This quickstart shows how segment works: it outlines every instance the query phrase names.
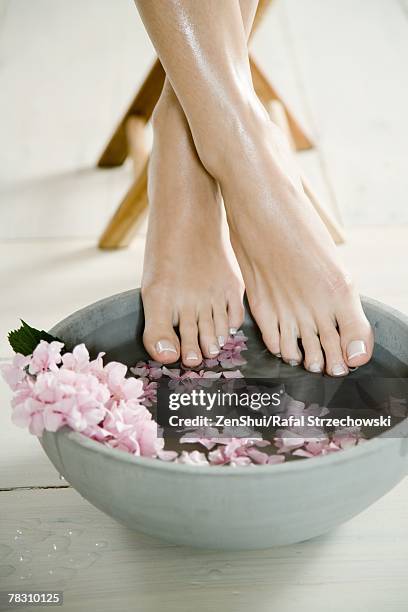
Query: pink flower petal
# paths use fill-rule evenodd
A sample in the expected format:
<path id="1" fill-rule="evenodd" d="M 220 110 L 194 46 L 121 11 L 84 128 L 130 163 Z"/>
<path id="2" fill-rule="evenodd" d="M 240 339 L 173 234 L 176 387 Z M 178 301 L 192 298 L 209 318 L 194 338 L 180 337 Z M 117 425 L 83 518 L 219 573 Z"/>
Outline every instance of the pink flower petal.
<path id="1" fill-rule="evenodd" d="M 229 379 L 243 378 L 243 376 L 240 370 L 236 370 L 232 371 L 225 371 L 222 373 L 224 378 Z"/>
<path id="2" fill-rule="evenodd" d="M 166 450 L 160 450 L 157 455 L 160 460 L 169 462 L 174 460 L 178 457 L 178 453 L 176 451 Z"/>

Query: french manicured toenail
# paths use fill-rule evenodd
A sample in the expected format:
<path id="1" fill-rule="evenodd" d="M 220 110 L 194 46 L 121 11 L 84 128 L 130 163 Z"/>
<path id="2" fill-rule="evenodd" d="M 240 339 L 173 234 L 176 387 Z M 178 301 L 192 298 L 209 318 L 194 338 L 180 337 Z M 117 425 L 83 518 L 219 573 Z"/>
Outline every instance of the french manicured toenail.
<path id="1" fill-rule="evenodd" d="M 215 355 L 219 354 L 219 347 L 217 345 L 213 344 L 212 343 L 209 347 L 209 354 L 211 355 Z"/>
<path id="2" fill-rule="evenodd" d="M 288 363 L 290 366 L 294 367 L 299 365 L 299 361 L 292 359 L 293 360 L 289 360 Z"/>
<path id="3" fill-rule="evenodd" d="M 177 353 L 177 351 L 173 344 L 170 341 L 166 340 L 159 340 L 156 345 L 156 349 L 158 353 L 170 352 Z"/>
<path id="4" fill-rule="evenodd" d="M 317 362 L 313 362 L 315 363 L 310 364 L 309 368 L 308 368 L 310 372 L 316 373 L 320 373 L 322 370 L 321 364 Z"/>
<path id="5" fill-rule="evenodd" d="M 367 354 L 367 351 L 365 342 L 361 340 L 353 340 L 348 344 L 347 349 L 347 358 L 350 360 L 356 357 Z"/>
<path id="6" fill-rule="evenodd" d="M 223 347 L 225 343 L 225 337 L 220 335 L 219 337 L 218 335 L 217 341 L 218 339 L 218 343 L 220 347 Z"/>
<path id="7" fill-rule="evenodd" d="M 198 355 L 197 353 L 193 351 L 188 351 L 185 358 L 186 361 L 195 361 L 199 359 Z"/>
<path id="8" fill-rule="evenodd" d="M 232 328 L 229 328 L 229 333 L 232 337 L 233 336 L 237 333 L 238 329 L 239 328 L 234 327 L 230 327 Z"/>
<path id="9" fill-rule="evenodd" d="M 335 364 L 332 368 L 332 375 L 335 376 L 341 376 L 345 374 L 347 374 L 347 369 L 344 364 L 338 363 L 340 364 Z"/>

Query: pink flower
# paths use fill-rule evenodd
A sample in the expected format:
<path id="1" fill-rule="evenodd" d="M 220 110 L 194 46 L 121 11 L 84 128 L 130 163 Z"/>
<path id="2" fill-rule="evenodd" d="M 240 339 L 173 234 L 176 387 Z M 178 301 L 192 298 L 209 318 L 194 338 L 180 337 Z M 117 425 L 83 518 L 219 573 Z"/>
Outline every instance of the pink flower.
<path id="1" fill-rule="evenodd" d="M 200 444 L 208 450 L 210 450 L 215 447 L 218 442 L 220 441 L 218 437 L 219 431 L 215 428 L 211 427 L 201 428 L 186 434 L 180 438 L 180 443 L 196 444 Z"/>
<path id="2" fill-rule="evenodd" d="M 246 343 L 248 338 L 240 330 L 236 335 L 228 337 L 219 354 L 214 359 L 205 359 L 204 364 L 206 367 L 211 368 L 221 365 L 222 368 L 228 369 L 246 364 L 246 360 L 241 356 L 241 352 L 247 349 Z"/>
<path id="3" fill-rule="evenodd" d="M 165 365 L 162 369 L 163 374 L 171 379 L 169 383 L 169 388 L 189 387 L 191 388 L 197 384 L 201 386 L 210 386 L 212 381 L 219 379 L 223 374 L 214 372 L 202 370 L 198 372 L 190 370 L 183 371 L 179 369 L 168 369 Z"/>
<path id="4" fill-rule="evenodd" d="M 74 347 L 72 353 L 66 352 L 61 358 L 62 363 L 65 368 L 74 370 L 76 372 L 81 372 L 88 371 L 90 362 L 89 353 L 84 344 L 81 344 Z"/>
<path id="5" fill-rule="evenodd" d="M 176 460 L 175 458 L 175 463 L 185 464 L 190 465 L 201 466 L 208 465 L 209 463 L 204 453 L 200 452 L 196 450 L 191 452 L 186 451 L 182 451 L 182 452 Z"/>
<path id="6" fill-rule="evenodd" d="M 159 450 L 157 454 L 157 456 L 160 460 L 170 462 L 174 460 L 178 457 L 178 453 L 176 451 L 166 450 Z"/>
<path id="7" fill-rule="evenodd" d="M 235 335 L 229 336 L 226 343 L 224 344 L 223 349 L 228 350 L 234 348 L 239 348 L 242 350 L 247 350 L 246 341 L 247 343 L 248 339 L 244 334 L 243 331 L 238 331 Z"/>
<path id="8" fill-rule="evenodd" d="M 337 429 L 332 436 L 332 442 L 341 449 L 344 450 L 351 448 L 366 441 L 363 436 L 359 427 L 350 428 Z"/>
<path id="9" fill-rule="evenodd" d="M 83 431 L 98 424 L 104 418 L 106 410 L 105 405 L 111 395 L 105 385 L 101 384 L 95 376 L 88 374 L 82 374 L 61 368 L 56 371 L 41 372 L 33 381 L 27 380 L 27 387 L 21 395 L 16 398 L 12 416 L 13 422 L 21 426 L 28 426 L 31 432 L 37 435 L 41 435 L 44 428 L 51 431 L 55 431 L 65 424 L 77 431 Z"/>
<path id="10" fill-rule="evenodd" d="M 177 368 L 170 369 L 165 366 L 163 366 L 162 370 L 162 374 L 166 376 L 167 376 L 173 380 L 180 381 L 186 378 L 184 373 L 182 373 L 181 369 Z"/>
<path id="11" fill-rule="evenodd" d="M 212 368 L 218 366 L 219 362 L 218 363 L 218 358 L 208 358 L 203 360 L 203 364 L 205 367 Z"/>
<path id="12" fill-rule="evenodd" d="M 149 382 L 149 379 L 145 378 L 146 379 L 141 379 L 143 383 L 143 393 L 141 397 L 141 403 L 146 407 L 150 407 L 157 402 L 157 390 L 158 382 Z"/>
<path id="13" fill-rule="evenodd" d="M 243 376 L 240 370 L 236 370 L 232 371 L 224 371 L 222 374 L 225 379 L 230 379 L 243 378 Z"/>
<path id="14" fill-rule="evenodd" d="M 104 371 L 106 379 L 106 382 L 115 400 L 135 401 L 139 405 L 141 396 L 143 395 L 143 382 L 139 379 L 133 378 L 135 377 L 126 378 L 127 371 L 127 367 L 123 364 L 116 362 L 110 362 L 105 366 Z"/>
<path id="15" fill-rule="evenodd" d="M 135 366 L 130 368 L 130 371 L 136 376 L 143 378 L 148 378 L 154 380 L 160 379 L 163 375 L 162 368 L 162 364 L 153 360 L 149 360 L 148 362 L 139 361 Z"/>
<path id="16" fill-rule="evenodd" d="M 256 449 L 257 446 L 265 446 L 270 444 L 270 442 L 263 440 L 244 438 L 233 438 L 229 439 L 220 439 L 216 441 L 220 444 L 216 448 L 208 453 L 208 458 L 211 465 L 218 465 L 245 466 L 254 463 L 267 463 L 268 459 L 267 455 Z"/>
<path id="17" fill-rule="evenodd" d="M 56 341 L 49 343 L 43 340 L 42 339 L 33 352 L 29 367 L 29 373 L 33 375 L 38 373 L 48 371 L 46 370 L 56 371 L 62 360 L 61 351 L 64 346 L 63 343 Z"/>
<path id="18" fill-rule="evenodd" d="M 296 449 L 301 448 L 305 443 L 305 438 L 289 430 L 278 430 L 273 440 L 275 445 L 278 449 L 278 454 L 284 453 L 286 454 L 290 453 Z"/>
<path id="19" fill-rule="evenodd" d="M 27 400 L 16 405 L 13 410 L 12 415 L 12 422 L 19 427 L 27 427 L 32 435 L 41 436 L 44 429 L 43 407 L 42 403 L 32 398 L 27 398 Z"/>
<path id="20" fill-rule="evenodd" d="M 9 363 L 0 365 L 0 369 L 2 373 L 4 379 L 9 386 L 14 391 L 18 390 L 21 384 L 24 380 L 26 376 L 26 371 L 25 371 L 31 360 L 31 356 L 25 356 L 17 353 L 14 357 L 12 363 Z"/>
<path id="21" fill-rule="evenodd" d="M 103 423 L 103 429 L 105 436 L 105 444 L 131 453 L 137 455 L 153 457 L 157 456 L 158 451 L 162 449 L 164 444 L 163 440 L 157 437 L 157 424 L 152 418 L 150 413 L 145 407 L 140 405 L 137 409 L 128 407 L 124 401 L 117 403 L 108 414 Z"/>
<path id="22" fill-rule="evenodd" d="M 254 447 L 251 447 L 246 450 L 246 456 L 250 458 L 251 459 L 253 463 L 258 464 L 264 465 L 268 463 L 268 458 L 269 458 L 268 454 L 261 451 Z"/>
<path id="23" fill-rule="evenodd" d="M 246 343 L 247 339 L 242 332 L 238 332 L 235 336 L 230 336 L 227 340 L 218 356 L 218 360 L 222 368 L 228 369 L 246 364 L 246 360 L 242 357 L 241 353 L 243 350 L 247 350 Z"/>
<path id="24" fill-rule="evenodd" d="M 311 439 L 311 440 L 305 442 L 304 448 L 297 449 L 292 453 L 294 456 L 307 457 L 309 458 L 321 455 L 325 455 L 329 454 L 333 452 L 336 452 L 341 449 L 328 439 L 324 440 L 315 440 Z"/>
<path id="25" fill-rule="evenodd" d="M 222 373 L 213 372 L 213 371 L 200 370 L 199 372 L 189 371 L 185 373 L 188 374 L 188 378 L 190 382 L 199 384 L 200 386 L 207 387 L 211 386 L 212 381 L 218 380 L 222 375 Z"/>

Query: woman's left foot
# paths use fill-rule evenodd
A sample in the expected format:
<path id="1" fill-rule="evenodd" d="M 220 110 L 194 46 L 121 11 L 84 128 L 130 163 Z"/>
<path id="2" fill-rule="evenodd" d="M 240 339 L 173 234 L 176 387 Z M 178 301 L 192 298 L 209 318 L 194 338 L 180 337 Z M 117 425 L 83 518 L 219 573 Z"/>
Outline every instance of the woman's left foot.
<path id="1" fill-rule="evenodd" d="M 228 238 L 228 231 L 218 185 L 203 167 L 197 156 L 185 116 L 174 95 L 162 96 L 155 111 L 153 124 L 154 142 L 149 171 L 149 223 L 145 253 L 142 292 L 145 316 L 144 345 L 152 358 L 166 364 L 176 362 L 180 357 L 186 367 L 197 367 L 204 357 L 213 358 L 218 354 L 229 334 L 241 326 L 243 319 L 243 284 L 239 269 Z M 179 336 L 175 333 L 174 326 L 178 326 Z"/>

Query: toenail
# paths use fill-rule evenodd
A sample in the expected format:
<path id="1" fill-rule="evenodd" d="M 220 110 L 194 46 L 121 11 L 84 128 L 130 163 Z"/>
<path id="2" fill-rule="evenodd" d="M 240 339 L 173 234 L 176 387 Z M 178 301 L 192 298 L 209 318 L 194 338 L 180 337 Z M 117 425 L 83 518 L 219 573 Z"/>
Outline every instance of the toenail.
<path id="1" fill-rule="evenodd" d="M 229 334 L 233 336 L 237 333 L 238 329 L 239 328 L 234 327 L 230 327 L 229 330 Z"/>
<path id="2" fill-rule="evenodd" d="M 167 340 L 159 340 L 156 345 L 156 349 L 158 353 L 168 352 L 172 352 L 177 353 L 177 351 L 173 344 Z"/>
<path id="3" fill-rule="evenodd" d="M 364 341 L 360 340 L 354 340 L 349 343 L 347 347 L 347 357 L 349 360 L 359 356 L 367 354 L 366 345 Z"/>
<path id="4" fill-rule="evenodd" d="M 315 373 L 319 373 L 323 370 L 320 364 L 321 363 L 315 362 L 311 364 L 310 365 L 308 368 L 309 371 Z"/>
<path id="5" fill-rule="evenodd" d="M 225 337 L 223 336 L 218 336 L 218 338 L 217 339 L 220 347 L 223 347 L 225 343 Z"/>
<path id="6" fill-rule="evenodd" d="M 219 354 L 219 347 L 217 345 L 213 344 L 212 343 L 209 347 L 209 354 L 211 355 L 215 355 Z"/>
<path id="7" fill-rule="evenodd" d="M 288 364 L 293 367 L 297 366 L 299 365 L 299 361 L 292 359 L 293 360 L 288 360 Z"/>
<path id="8" fill-rule="evenodd" d="M 342 364 L 335 364 L 332 369 L 332 375 L 335 376 L 341 376 L 345 374 L 347 374 L 348 371 L 346 367 Z"/>
<path id="9" fill-rule="evenodd" d="M 281 353 L 272 354 L 276 357 L 279 358 L 283 357 L 282 356 Z"/>
<path id="10" fill-rule="evenodd" d="M 199 359 L 198 355 L 197 353 L 193 351 L 188 351 L 185 358 L 186 361 L 195 361 Z"/>

